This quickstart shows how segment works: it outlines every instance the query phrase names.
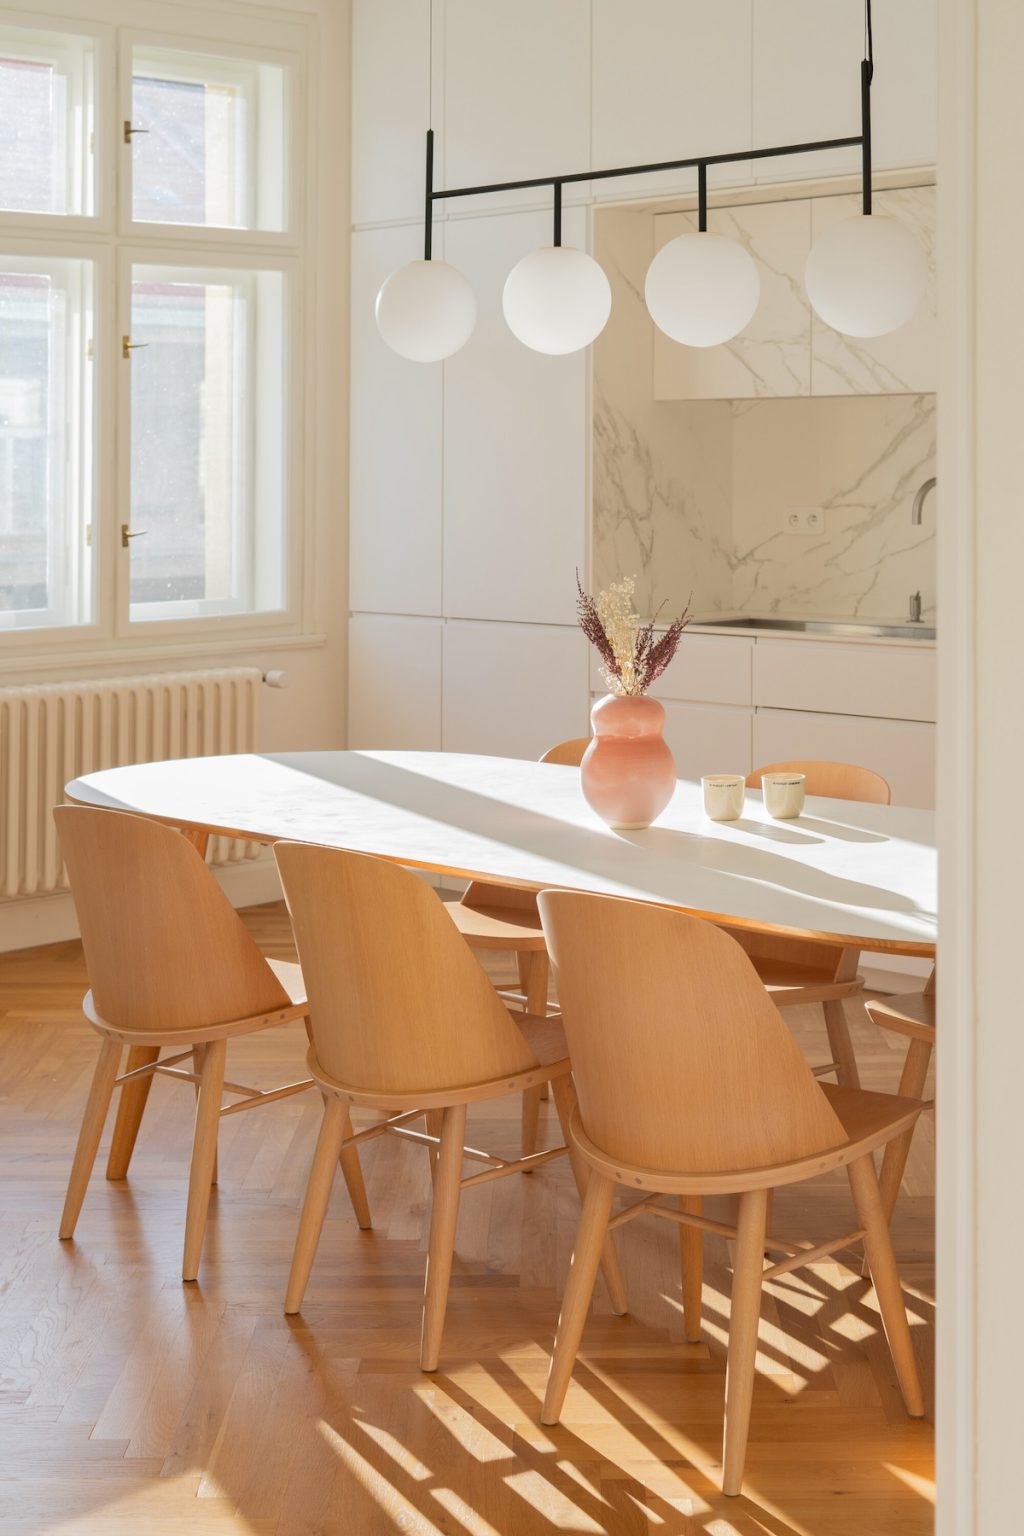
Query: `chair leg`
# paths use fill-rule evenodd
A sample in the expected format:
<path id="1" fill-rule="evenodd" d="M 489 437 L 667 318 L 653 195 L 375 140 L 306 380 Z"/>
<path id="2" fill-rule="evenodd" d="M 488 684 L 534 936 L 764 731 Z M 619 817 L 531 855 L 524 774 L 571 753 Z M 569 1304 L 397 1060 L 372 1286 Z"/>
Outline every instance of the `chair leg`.
<path id="1" fill-rule="evenodd" d="M 679 1234 L 684 1329 L 686 1343 L 699 1343 L 701 1338 L 704 1241 L 703 1230 L 680 1223 Z M 698 1195 L 680 1195 L 679 1210 L 697 1215 L 703 1215 L 703 1198 Z"/>
<path id="2" fill-rule="evenodd" d="M 591 1171 L 575 1144 L 570 1131 L 572 1116 L 577 1104 L 575 1089 L 570 1075 L 562 1075 L 553 1079 L 551 1084 L 562 1133 L 567 1146 L 570 1163 L 580 1200 L 584 1199 Z M 605 1241 L 601 1267 L 613 1312 L 617 1315 L 623 1315 L 629 1310 L 624 1280 L 613 1238 L 609 1233 Z"/>
<path id="3" fill-rule="evenodd" d="M 120 1042 L 104 1035 L 101 1041 L 100 1050 L 84 1112 L 72 1165 L 59 1231 L 60 1239 L 69 1239 L 73 1236 L 92 1170 L 110 1104 L 122 1050 Z"/>
<path id="4" fill-rule="evenodd" d="M 205 1049 L 197 1105 L 186 1214 L 182 1277 L 185 1282 L 195 1281 L 198 1272 L 209 1205 L 211 1185 L 215 1165 L 226 1054 L 226 1040 L 208 1043 Z"/>
<path id="5" fill-rule="evenodd" d="M 423 1371 L 437 1370 L 445 1317 L 453 1257 L 460 1196 L 467 1107 L 461 1104 L 445 1108 L 434 1186 L 425 1285 L 420 1354 L 420 1366 Z"/>
<path id="6" fill-rule="evenodd" d="M 194 1072 L 201 1078 L 207 1046 L 203 1045 L 197 1045 L 193 1049 Z M 218 1179 L 218 1150 L 215 1146 L 213 1166 L 211 1177 L 211 1185 L 216 1186 Z M 196 1102 L 198 1107 L 200 1088 L 200 1083 L 198 1082 L 194 1085 Z"/>
<path id="7" fill-rule="evenodd" d="M 879 1180 L 882 1205 L 887 1224 L 891 1224 L 892 1215 L 899 1193 L 912 1140 L 917 1123 L 911 1128 L 889 1142 L 884 1151 Z M 933 1050 L 932 1042 L 913 1038 L 910 1042 L 898 1090 L 899 1095 L 920 1100 L 923 1096 L 925 1082 Z"/>
<path id="8" fill-rule="evenodd" d="M 832 1059 L 837 1063 L 837 1080 L 843 1086 L 860 1087 L 859 1072 L 854 1052 L 843 1001 L 836 999 L 822 1004 Z"/>
<path id="9" fill-rule="evenodd" d="M 126 1178 L 141 1123 L 152 1085 L 154 1074 L 150 1073 L 125 1083 L 120 1090 L 118 1108 L 107 1162 L 106 1177 L 109 1181 Z M 126 1071 L 130 1072 L 157 1061 L 160 1054 L 160 1046 L 131 1046 L 128 1051 Z"/>
<path id="10" fill-rule="evenodd" d="M 734 1497 L 741 1492 L 747 1445 L 754 1383 L 767 1217 L 767 1190 L 761 1189 L 743 1193 L 740 1197 L 731 1302 L 727 1366 L 723 1456 L 723 1494 Z"/>
<path id="11" fill-rule="evenodd" d="M 297 1313 L 300 1309 L 319 1242 L 346 1131 L 347 1117 L 344 1103 L 334 1094 L 325 1094 L 323 1117 L 306 1189 L 287 1287 L 284 1311 L 287 1315 Z"/>
<path id="12" fill-rule="evenodd" d="M 524 989 L 527 1000 L 527 1012 L 538 1017 L 545 1017 L 547 1009 L 549 974 L 549 960 L 544 950 L 519 955 L 520 973 L 524 980 Z M 524 1091 L 522 1096 L 521 1155 L 526 1158 L 536 1151 L 537 1145 L 542 1085 Z"/>
<path id="13" fill-rule="evenodd" d="M 372 1221 L 359 1154 L 357 1146 L 353 1145 L 341 1148 L 339 1162 L 359 1228 L 366 1231 L 372 1228 Z M 342 1103 L 343 1115 L 343 1133 L 345 1138 L 351 1137 L 353 1133 L 350 1113 L 346 1104 Z"/>
<path id="14" fill-rule="evenodd" d="M 434 1137 L 440 1138 L 443 1129 L 444 1119 L 444 1110 L 434 1110 L 426 1111 L 425 1121 L 427 1133 Z M 428 1152 L 432 1182 L 436 1182 L 436 1175 L 439 1153 L 439 1147 L 431 1147 Z"/>
<path id="15" fill-rule="evenodd" d="M 865 1232 L 864 1242 L 869 1269 L 901 1390 L 909 1417 L 924 1416 L 924 1404 L 902 1289 L 872 1157 L 868 1154 L 848 1164 L 848 1173 L 859 1220 Z"/>
<path id="16" fill-rule="evenodd" d="M 590 1306 L 598 1268 L 608 1240 L 607 1228 L 615 1186 L 612 1180 L 591 1168 L 559 1317 L 541 1417 L 542 1424 L 553 1425 L 558 1423 Z"/>

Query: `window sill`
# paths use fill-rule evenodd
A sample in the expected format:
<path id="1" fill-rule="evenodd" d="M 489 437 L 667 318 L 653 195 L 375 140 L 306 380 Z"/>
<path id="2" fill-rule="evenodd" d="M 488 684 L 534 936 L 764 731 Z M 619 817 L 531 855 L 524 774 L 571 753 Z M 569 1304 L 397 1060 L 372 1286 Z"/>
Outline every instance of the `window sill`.
<path id="1" fill-rule="evenodd" d="M 263 653 L 324 648 L 327 637 L 322 634 L 267 634 L 235 635 L 220 641 L 209 635 L 189 641 L 143 644 L 127 640 L 114 643 L 105 642 L 93 649 L 65 644 L 58 649 L 13 655 L 0 661 L 0 686 L 19 686 L 40 674 L 87 674 L 94 669 L 116 665 L 123 675 L 136 666 L 152 662 L 178 661 L 206 669 L 222 659 Z"/>

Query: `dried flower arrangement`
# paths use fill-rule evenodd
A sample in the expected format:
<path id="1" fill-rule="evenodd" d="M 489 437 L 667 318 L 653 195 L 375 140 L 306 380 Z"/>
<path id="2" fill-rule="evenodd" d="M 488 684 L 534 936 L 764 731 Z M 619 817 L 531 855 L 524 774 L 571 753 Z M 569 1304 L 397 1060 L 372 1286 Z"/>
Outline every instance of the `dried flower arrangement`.
<path id="1" fill-rule="evenodd" d="M 689 606 L 671 623 L 660 637 L 655 636 L 656 617 L 646 624 L 641 624 L 640 617 L 633 609 L 635 577 L 628 577 L 592 597 L 583 590 L 577 570 L 577 611 L 580 627 L 601 656 L 603 676 L 611 694 L 634 697 L 645 695 L 652 684 L 664 671 L 675 655 L 682 632 L 690 618 Z"/>

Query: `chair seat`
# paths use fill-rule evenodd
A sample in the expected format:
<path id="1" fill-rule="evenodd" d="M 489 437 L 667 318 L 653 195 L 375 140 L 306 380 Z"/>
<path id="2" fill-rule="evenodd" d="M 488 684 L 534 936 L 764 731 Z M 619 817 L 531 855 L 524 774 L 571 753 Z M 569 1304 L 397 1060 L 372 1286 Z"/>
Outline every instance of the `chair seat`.
<path id="1" fill-rule="evenodd" d="M 832 1084 L 822 1081 L 819 1085 L 842 1124 L 851 1143 L 876 1145 L 895 1127 L 913 1124 L 923 1107 L 920 1099 Z"/>
<path id="2" fill-rule="evenodd" d="M 306 1003 L 306 986 L 299 963 L 267 958 L 267 963 L 295 1005 Z"/>
<path id="3" fill-rule="evenodd" d="M 874 1000 L 866 1005 L 866 1010 L 873 1021 L 881 1027 L 933 1044 L 936 1030 L 936 1007 L 937 999 L 935 994 L 922 992 L 901 995 L 882 1000 Z"/>
<path id="4" fill-rule="evenodd" d="M 512 950 L 521 952 L 544 951 L 545 943 L 537 908 L 470 907 L 460 902 L 446 903 L 446 909 L 463 937 L 471 947 Z"/>
<path id="5" fill-rule="evenodd" d="M 836 981 L 832 970 L 825 967 L 798 964 L 775 958 L 751 957 L 757 974 L 777 1006 L 783 1007 L 826 1002 L 854 995 L 863 989 L 863 977 L 859 975 L 845 981 Z"/>

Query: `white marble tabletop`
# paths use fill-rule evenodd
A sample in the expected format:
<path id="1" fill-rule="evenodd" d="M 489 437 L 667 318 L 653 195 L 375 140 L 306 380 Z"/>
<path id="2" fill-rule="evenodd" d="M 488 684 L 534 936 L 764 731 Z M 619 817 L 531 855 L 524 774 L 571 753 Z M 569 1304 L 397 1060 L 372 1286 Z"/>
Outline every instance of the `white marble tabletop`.
<path id="1" fill-rule="evenodd" d="M 936 940 L 936 866 L 933 813 L 919 810 L 810 798 L 800 819 L 778 823 L 766 817 L 759 793 L 748 792 L 743 818 L 731 823 L 712 823 L 703 814 L 700 784 L 679 780 L 673 801 L 654 826 L 641 832 L 613 832 L 598 819 L 581 796 L 578 769 L 512 759 L 422 752 L 311 752 L 195 758 L 117 768 L 83 776 L 66 787 L 70 800 L 134 811 L 179 826 L 266 842 L 291 839 L 367 852 L 426 870 L 534 889 L 555 886 L 637 898 L 776 932 L 810 934 L 863 949 L 931 955 Z"/>

